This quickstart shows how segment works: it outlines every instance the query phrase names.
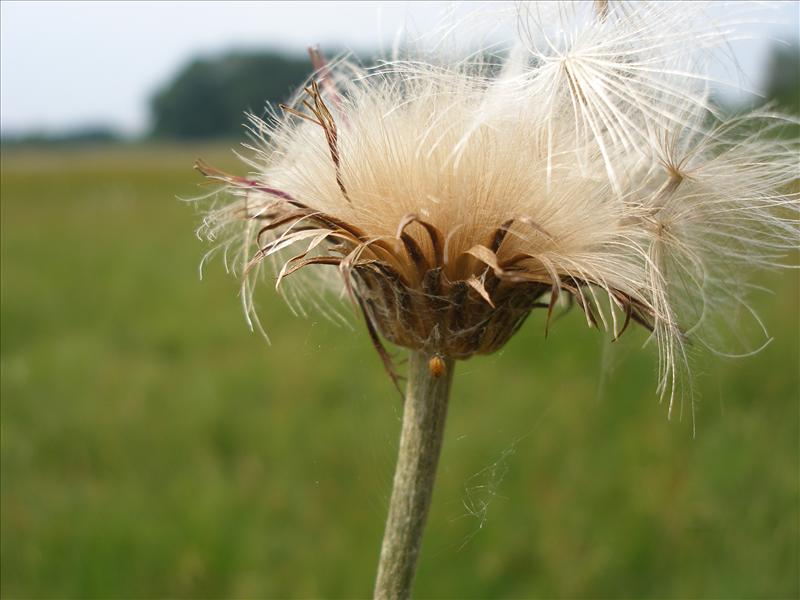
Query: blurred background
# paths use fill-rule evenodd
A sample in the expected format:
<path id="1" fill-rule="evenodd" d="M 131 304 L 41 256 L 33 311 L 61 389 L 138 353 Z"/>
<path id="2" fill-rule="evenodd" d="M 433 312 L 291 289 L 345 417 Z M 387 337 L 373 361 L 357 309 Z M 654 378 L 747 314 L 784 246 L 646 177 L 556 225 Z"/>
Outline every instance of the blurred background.
<path id="1" fill-rule="evenodd" d="M 258 298 L 272 344 L 249 332 L 241 313 L 236 280 L 214 261 L 200 281 L 197 266 L 207 248 L 192 235 L 202 216 L 193 206 L 179 201 L 205 192 L 191 166 L 198 156 L 232 173 L 246 170 L 233 153 L 243 138 L 244 111 L 262 114 L 266 101 L 279 102 L 311 73 L 305 46 L 319 44 L 332 55 L 348 49 L 368 63 L 397 43 L 397 31 L 424 33 L 454 8 L 445 3 L 314 2 L 4 3 L 0 4 L 2 287 L 0 453 L 1 480 L 0 593 L 5 598 L 251 598 L 368 597 L 371 589 L 392 477 L 402 407 L 357 317 L 349 330 L 313 316 L 295 319 L 267 285 Z M 416 586 L 417 597 L 712 598 L 797 598 L 800 591 L 800 281 L 797 271 L 761 275 L 758 282 L 774 291 L 753 300 L 775 339 L 764 351 L 749 359 L 701 359 L 697 365 L 696 437 L 688 404 L 670 422 L 655 396 L 656 362 L 652 349 L 642 353 L 643 332 L 631 332 L 614 344 L 588 328 L 577 310 L 558 321 L 545 342 L 542 315 L 535 313 L 503 352 L 458 365 L 442 463 Z M 739 67 L 732 85 L 715 87 L 714 101 L 732 111 L 768 102 L 800 114 L 800 63 L 797 2 L 751 6 L 755 21 L 729 49 Z"/>

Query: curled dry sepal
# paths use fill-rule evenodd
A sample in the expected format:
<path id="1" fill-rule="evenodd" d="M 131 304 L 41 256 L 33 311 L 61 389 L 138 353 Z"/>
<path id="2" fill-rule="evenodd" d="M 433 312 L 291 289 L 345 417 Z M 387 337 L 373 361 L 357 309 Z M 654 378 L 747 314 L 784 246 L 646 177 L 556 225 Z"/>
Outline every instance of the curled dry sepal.
<path id="1" fill-rule="evenodd" d="M 200 172 L 225 184 L 229 201 L 212 209 L 203 225 L 209 236 L 242 251 L 244 306 L 251 323 L 258 323 L 252 300 L 254 281 L 264 264 L 272 262 L 279 284 L 294 273 L 297 286 L 284 293 L 293 305 L 319 304 L 321 290 L 342 289 L 362 312 L 374 342 L 393 377 L 395 372 L 379 338 L 432 355 L 463 359 L 501 349 L 535 307 L 545 309 L 548 323 L 558 301 L 579 305 L 590 325 L 602 325 L 616 337 L 633 321 L 651 331 L 661 358 L 659 389 L 673 405 L 678 378 L 687 363 L 687 342 L 696 338 L 710 345 L 728 318 L 737 332 L 742 313 L 756 317 L 745 302 L 745 267 L 779 265 L 798 241 L 798 195 L 789 191 L 798 176 L 796 142 L 780 138 L 788 119 L 764 110 L 724 120 L 708 97 L 708 83 L 700 66 L 704 52 L 725 42 L 730 31 L 707 18 L 698 4 L 602 4 L 525 5 L 517 12 L 519 41 L 498 56 L 481 51 L 462 61 L 423 52 L 366 69 L 344 59 L 330 65 L 313 49 L 314 76 L 290 103 L 266 121 L 251 116 L 253 174 L 243 179 L 198 163 Z"/>

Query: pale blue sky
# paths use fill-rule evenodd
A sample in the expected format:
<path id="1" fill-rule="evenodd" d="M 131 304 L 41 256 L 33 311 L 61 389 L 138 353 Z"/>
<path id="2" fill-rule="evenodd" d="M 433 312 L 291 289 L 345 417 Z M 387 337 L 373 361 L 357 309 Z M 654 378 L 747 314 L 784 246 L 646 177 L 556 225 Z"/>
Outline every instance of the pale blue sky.
<path id="1" fill-rule="evenodd" d="M 397 30 L 404 26 L 421 34 L 430 29 L 453 4 L 446 2 L 16 2 L 4 0 L 0 4 L 0 127 L 4 134 L 36 129 L 53 132 L 93 124 L 107 124 L 129 133 L 141 133 L 147 124 L 147 99 L 185 63 L 197 54 L 215 54 L 231 48 L 283 48 L 300 52 L 310 44 L 366 50 L 390 46 Z M 768 23 L 746 26 L 756 40 L 736 42 L 732 48 L 746 79 L 757 89 L 769 42 L 767 38 L 792 39 L 798 37 L 799 2 L 781 2 L 770 6 L 752 5 L 751 15 Z"/>

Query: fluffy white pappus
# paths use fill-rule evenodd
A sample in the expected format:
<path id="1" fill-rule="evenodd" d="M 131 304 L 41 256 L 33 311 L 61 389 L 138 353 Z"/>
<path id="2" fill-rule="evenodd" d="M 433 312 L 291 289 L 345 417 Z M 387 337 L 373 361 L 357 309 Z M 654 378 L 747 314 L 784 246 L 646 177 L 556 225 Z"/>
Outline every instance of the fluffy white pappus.
<path id="1" fill-rule="evenodd" d="M 410 50 L 369 69 L 343 59 L 329 64 L 312 50 L 315 74 L 289 105 L 272 111 L 269 119 L 249 118 L 257 143 L 248 146 L 252 175 L 238 178 L 201 165 L 202 172 L 225 183 L 228 201 L 210 211 L 203 231 L 238 250 L 243 276 L 243 301 L 248 318 L 259 327 L 251 296 L 263 265 L 272 264 L 279 284 L 287 278 L 296 285 L 281 287 L 292 306 L 326 305 L 325 290 L 346 293 L 364 313 L 371 335 L 385 360 L 379 336 L 401 345 L 462 358 L 499 349 L 534 308 L 542 306 L 550 315 L 559 296 L 581 306 L 590 325 L 602 325 L 617 337 L 632 320 L 648 328 L 660 354 L 659 391 L 673 408 L 681 374 L 688 368 L 687 343 L 696 338 L 714 349 L 721 318 L 744 311 L 758 319 L 747 303 L 745 272 L 785 264 L 798 243 L 798 158 L 798 142 L 779 135 L 791 119 L 763 110 L 725 120 L 710 101 L 705 65 L 712 48 L 723 47 L 736 28 L 709 20 L 701 4 L 597 3 L 523 4 L 515 14 L 519 39 L 502 50 L 480 48 L 466 58 L 454 59 L 451 53 Z"/>

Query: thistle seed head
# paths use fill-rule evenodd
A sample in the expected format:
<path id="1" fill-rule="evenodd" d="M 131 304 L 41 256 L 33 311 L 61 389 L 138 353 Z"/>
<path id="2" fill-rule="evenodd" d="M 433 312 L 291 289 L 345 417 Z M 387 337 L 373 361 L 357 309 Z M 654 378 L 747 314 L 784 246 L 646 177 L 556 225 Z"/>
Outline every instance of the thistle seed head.
<path id="1" fill-rule="evenodd" d="M 496 351 L 506 343 L 534 308 L 542 307 L 548 323 L 558 301 L 573 303 L 584 311 L 588 324 L 604 326 L 616 338 L 632 321 L 650 330 L 661 357 L 660 389 L 673 399 L 679 370 L 688 363 L 685 345 L 690 338 L 708 340 L 719 324 L 714 315 L 736 318 L 744 304 L 742 274 L 748 266 L 775 266 L 798 241 L 798 195 L 788 190 L 797 177 L 797 143 L 773 136 L 788 120 L 765 110 L 725 121 L 715 113 L 697 52 L 725 42 L 729 31 L 705 20 L 697 5 L 599 3 L 522 6 L 517 16 L 521 38 L 505 52 L 487 62 L 488 50 L 461 61 L 423 54 L 365 69 L 344 59 L 329 65 L 315 49 L 310 52 L 316 73 L 291 102 L 265 120 L 251 116 L 253 174 L 240 178 L 197 164 L 202 173 L 225 184 L 230 201 L 212 210 L 204 226 L 208 234 L 242 250 L 244 309 L 257 326 L 252 300 L 253 282 L 265 264 L 273 264 L 278 282 L 298 280 L 286 298 L 316 303 L 321 289 L 340 288 L 363 313 L 374 343 L 390 366 L 380 339 L 440 356 L 463 358 Z"/>

